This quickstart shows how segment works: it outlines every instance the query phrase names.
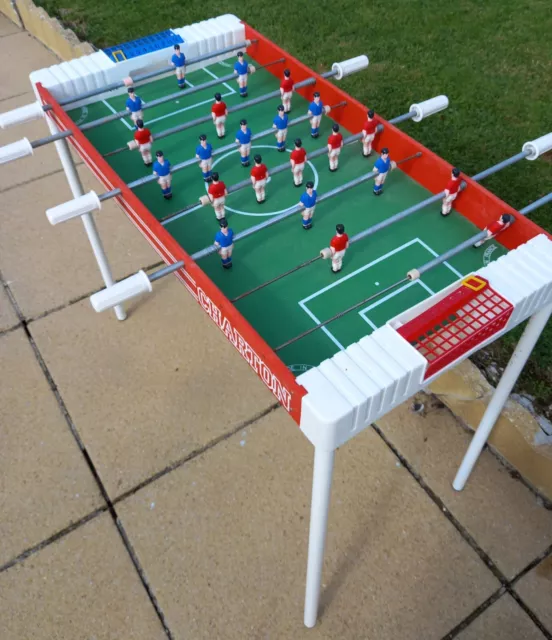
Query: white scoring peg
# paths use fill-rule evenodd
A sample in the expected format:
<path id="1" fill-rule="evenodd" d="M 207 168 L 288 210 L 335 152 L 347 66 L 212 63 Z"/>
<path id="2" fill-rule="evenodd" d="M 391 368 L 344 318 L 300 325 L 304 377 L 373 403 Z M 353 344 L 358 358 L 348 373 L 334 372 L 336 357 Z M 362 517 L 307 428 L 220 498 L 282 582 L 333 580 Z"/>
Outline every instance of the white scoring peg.
<path id="1" fill-rule="evenodd" d="M 368 55 L 362 55 L 337 63 L 333 63 L 332 70 L 336 79 L 339 80 L 351 74 L 359 71 L 368 67 L 369 63 Z"/>
<path id="2" fill-rule="evenodd" d="M 116 306 L 128 300 L 144 293 L 152 292 L 152 285 L 148 276 L 142 269 L 139 272 L 101 291 L 94 294 L 90 297 L 90 301 L 95 311 L 99 313 Z"/>
<path id="3" fill-rule="evenodd" d="M 526 160 L 536 160 L 541 155 L 552 150 L 552 132 L 549 133 L 534 140 L 525 143 L 522 148 L 522 151 L 527 153 Z"/>
<path id="4" fill-rule="evenodd" d="M 101 202 L 94 190 L 90 192 L 82 196 L 49 209 L 47 209 L 46 214 L 49 221 L 53 226 L 76 217 L 101 209 Z"/>
<path id="5" fill-rule="evenodd" d="M 449 105 L 449 101 L 448 97 L 444 95 L 441 95 L 410 106 L 410 112 L 414 111 L 415 115 L 411 119 L 415 122 L 419 122 L 426 117 L 427 117 L 446 109 Z"/>
<path id="6" fill-rule="evenodd" d="M 39 102 L 35 102 L 28 105 L 0 114 L 0 128 L 4 129 L 19 124 L 23 124 L 38 119 L 43 118 L 45 114 L 43 107 Z"/>
<path id="7" fill-rule="evenodd" d="M 29 156 L 33 154 L 33 148 L 27 137 L 16 142 L 0 147 L 0 164 L 8 163 L 23 157 Z"/>

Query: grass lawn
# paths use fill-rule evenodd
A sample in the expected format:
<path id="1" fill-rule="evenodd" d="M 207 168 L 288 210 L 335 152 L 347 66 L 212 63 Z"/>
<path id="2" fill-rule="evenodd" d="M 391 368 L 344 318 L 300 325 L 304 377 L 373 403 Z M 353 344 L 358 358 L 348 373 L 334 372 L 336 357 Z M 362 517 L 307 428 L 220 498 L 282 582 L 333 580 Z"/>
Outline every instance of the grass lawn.
<path id="1" fill-rule="evenodd" d="M 420 124 L 408 123 L 401 126 L 406 132 L 470 175 L 520 151 L 523 143 L 552 130 L 552 13 L 550 0 L 389 0 L 377 4 L 352 0 L 320 0 L 316 3 L 285 0 L 271 3 L 259 2 L 231 6 L 219 0 L 166 0 L 162 3 L 140 0 L 118 3 L 105 0 L 72 0 L 68 6 L 67 0 L 34 0 L 39 5 L 98 48 L 110 46 L 162 30 L 191 23 L 229 12 L 233 12 L 315 70 L 327 70 L 333 62 L 367 52 L 371 60 L 369 70 L 344 80 L 341 87 L 388 119 L 405 112 L 411 103 L 443 93 L 450 97 L 449 110 Z M 544 157 L 535 162 L 521 162 L 484 181 L 484 186 L 518 209 L 552 190 L 552 157 Z M 548 325 L 516 391 L 535 395 L 540 409 L 552 416 L 552 323 Z M 477 361 L 483 365 L 494 362 L 503 368 L 523 328 L 518 328 L 490 347 Z M 547 230 L 552 230 L 552 205 L 548 205 L 531 214 L 533 220 Z"/>

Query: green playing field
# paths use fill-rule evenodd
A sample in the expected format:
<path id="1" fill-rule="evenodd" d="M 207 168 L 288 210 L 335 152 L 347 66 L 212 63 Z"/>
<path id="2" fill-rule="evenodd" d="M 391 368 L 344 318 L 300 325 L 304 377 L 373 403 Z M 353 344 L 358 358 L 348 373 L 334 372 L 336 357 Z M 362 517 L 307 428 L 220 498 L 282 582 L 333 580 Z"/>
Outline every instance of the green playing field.
<path id="1" fill-rule="evenodd" d="M 404 278 L 408 270 L 421 265 L 475 234 L 478 229 L 455 211 L 446 219 L 439 215 L 440 204 L 435 204 L 353 245 L 346 253 L 341 273 L 333 274 L 327 261 L 320 260 L 235 303 L 237 307 L 273 348 Z M 202 268 L 230 299 L 317 255 L 334 234 L 336 222 L 344 224 L 349 237 L 427 197 L 431 194 L 398 169 L 387 178 L 383 195 L 374 198 L 371 180 L 317 206 L 312 229 L 304 231 L 299 214 L 235 243 L 232 270 L 224 270 L 216 253 L 199 261 Z M 378 327 L 394 316 L 506 252 L 500 244 L 492 242 L 479 249 L 470 248 L 424 275 L 420 280 L 406 284 L 370 302 L 278 352 L 283 361 L 294 370 L 315 365 Z M 229 107 L 242 104 L 243 108 L 228 117 L 226 138 L 218 141 L 212 122 L 194 126 L 154 143 L 154 151 L 161 149 L 173 165 L 194 157 L 199 134 L 206 133 L 215 150 L 233 142 L 241 119 L 245 117 L 254 134 L 270 127 L 279 101 L 278 97 L 248 108 L 248 101 L 278 88 L 280 82 L 266 70 L 260 70 L 249 79 L 249 98 L 241 99 L 234 80 L 213 88 L 186 95 L 144 112 L 146 124 L 155 135 L 169 128 L 209 115 L 214 92 L 218 90 Z M 294 188 L 291 171 L 283 171 L 269 180 L 266 203 L 259 205 L 250 186 L 228 196 L 226 216 L 235 234 L 296 205 L 304 188 Z M 173 174 L 173 200 L 165 201 L 156 182 L 136 188 L 135 192 L 158 220 L 197 202 L 206 189 L 197 164 Z M 326 155 L 309 162 L 303 180 L 313 179 L 319 195 L 371 171 L 377 156 L 363 158 L 358 141 L 342 149 L 338 172 L 330 173 Z M 171 220 L 165 227 L 190 255 L 212 244 L 218 226 L 212 207 L 198 207 Z M 288 161 L 293 139 L 300 136 L 308 153 L 324 146 L 333 121 L 324 117 L 319 140 L 311 140 L 308 120 L 289 129 L 286 154 L 277 152 L 275 138 L 271 134 L 253 144 L 254 153 L 261 153 L 269 169 Z M 123 146 L 133 137 L 133 128 L 128 117 L 85 132 L 101 154 Z M 126 151 L 107 158 L 110 164 L 127 183 L 150 174 L 137 151 Z M 237 148 L 215 157 L 214 166 L 228 187 L 249 177 L 249 169 L 241 167 Z M 125 95 L 75 109 L 70 115 L 80 125 L 124 108 Z M 137 94 L 146 102 L 177 91 L 174 77 L 167 77 L 137 88 Z M 230 73 L 231 67 L 225 62 L 188 74 L 189 83 L 195 86 Z M 290 119 L 307 113 L 308 101 L 295 94 Z M 401 114 L 381 114 L 390 118 Z"/>

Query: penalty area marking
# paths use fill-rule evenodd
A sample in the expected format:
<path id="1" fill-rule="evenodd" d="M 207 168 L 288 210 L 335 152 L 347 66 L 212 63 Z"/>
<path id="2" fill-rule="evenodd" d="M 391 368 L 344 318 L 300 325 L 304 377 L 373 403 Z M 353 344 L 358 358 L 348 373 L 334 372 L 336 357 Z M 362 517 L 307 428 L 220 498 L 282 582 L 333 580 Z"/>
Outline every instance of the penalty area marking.
<path id="1" fill-rule="evenodd" d="M 301 308 L 313 321 L 317 325 L 322 322 L 306 305 L 307 302 L 342 284 L 351 278 L 379 263 L 415 244 L 419 244 L 436 258 L 440 255 L 419 238 L 414 239 L 401 245 L 333 283 L 317 291 L 297 303 Z M 415 281 L 407 284 L 396 291 L 389 294 L 380 301 L 360 311 L 359 315 L 374 329 L 378 328 L 365 316 L 369 310 L 413 285 Z M 339 350 L 344 350 L 345 348 L 326 326 L 320 328 L 332 342 L 337 346 Z M 462 274 L 447 262 L 442 263 L 458 278 L 463 278 Z M 432 290 L 420 280 L 416 280 L 424 288 L 433 296 Z"/>
<path id="2" fill-rule="evenodd" d="M 233 213 L 254 217 L 266 217 L 275 216 L 284 213 L 296 206 L 299 200 L 296 203 L 278 211 L 265 212 L 261 213 L 256 213 L 239 210 L 231 207 L 225 204 L 225 209 Z M 237 149 L 230 151 L 216 159 L 212 166 L 212 170 L 221 161 L 234 154 L 239 152 L 239 147 Z M 314 176 L 314 189 L 317 188 L 319 181 L 319 175 L 312 162 L 307 159 L 307 163 L 313 172 Z M 250 149 L 273 149 L 277 150 L 277 147 L 273 145 L 253 145 Z M 208 190 L 208 184 L 205 185 L 206 193 Z M 271 177 L 269 176 L 267 183 L 271 182 Z M 292 152 L 286 149 L 286 152 L 290 153 Z"/>
<path id="3" fill-rule="evenodd" d="M 145 124 L 146 126 L 182 113 L 192 109 L 213 103 L 213 99 L 211 97 L 210 99 L 194 103 L 188 106 L 171 112 L 149 120 L 145 120 Z M 222 83 L 229 91 L 222 94 L 223 98 L 228 97 L 237 93 L 233 88 L 226 83 Z M 107 100 L 101 100 L 104 104 L 113 114 L 117 113 L 117 110 L 111 106 Z M 134 126 L 129 124 L 125 119 L 127 116 L 124 118 L 119 119 L 129 130 L 134 131 Z M 218 79 L 218 76 L 206 68 L 200 70 L 204 71 L 214 79 Z M 186 78 L 186 82 L 192 89 L 196 86 Z M 183 94 L 182 98 L 186 98 L 186 94 Z M 147 106 L 147 102 L 143 101 L 145 106 Z M 178 100 L 174 101 L 178 104 Z"/>

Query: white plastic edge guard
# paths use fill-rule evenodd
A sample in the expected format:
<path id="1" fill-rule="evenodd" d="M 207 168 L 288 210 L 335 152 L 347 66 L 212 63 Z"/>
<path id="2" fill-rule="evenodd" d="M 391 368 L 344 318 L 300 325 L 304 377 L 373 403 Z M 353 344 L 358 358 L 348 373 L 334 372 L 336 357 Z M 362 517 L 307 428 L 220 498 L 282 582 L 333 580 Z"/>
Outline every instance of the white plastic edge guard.
<path id="1" fill-rule="evenodd" d="M 20 124 L 24 124 L 31 121 L 45 117 L 45 113 L 39 101 L 26 105 L 4 113 L 0 114 L 0 128 L 5 129 Z"/>
<path id="2" fill-rule="evenodd" d="M 52 93 L 57 100 L 69 99 L 75 95 L 107 85 L 114 82 L 123 81 L 128 77 L 165 66 L 174 51 L 171 47 L 152 52 L 116 63 L 102 51 L 97 51 L 91 54 L 32 72 L 29 76 L 37 97 L 36 84 L 39 82 Z M 214 18 L 170 30 L 184 37 L 183 51 L 188 58 L 194 57 L 241 42 L 245 41 L 245 27 L 239 18 L 232 14 L 225 14 Z M 72 110 L 103 99 L 126 93 L 126 87 L 103 93 L 71 104 L 69 108 Z M 229 58 L 235 57 L 235 53 L 230 52 L 200 63 L 187 65 L 187 71 L 191 72 L 204 66 Z M 173 74 L 171 70 L 165 76 Z"/>
<path id="3" fill-rule="evenodd" d="M 146 273 L 142 269 L 139 272 L 114 285 L 94 294 L 90 297 L 90 301 L 95 311 L 99 313 L 109 309 L 128 300 L 144 293 L 152 292 L 152 285 Z"/>
<path id="4" fill-rule="evenodd" d="M 337 72 L 335 77 L 338 81 L 351 74 L 359 71 L 368 67 L 369 63 L 369 59 L 367 55 L 362 55 L 340 62 L 333 63 L 331 70 Z"/>
<path id="5" fill-rule="evenodd" d="M 7 145 L 0 147 L 0 164 L 8 163 L 21 158 L 29 156 L 33 154 L 33 149 L 30 142 L 27 138 L 23 138 L 23 139 Z"/>
<path id="6" fill-rule="evenodd" d="M 526 159 L 532 161 L 537 159 L 541 155 L 547 152 L 552 150 L 552 132 L 549 133 L 534 140 L 525 143 L 521 149 L 525 152 L 530 152 Z"/>
<path id="7" fill-rule="evenodd" d="M 86 194 L 77 198 L 46 210 L 46 215 L 51 225 L 55 225 L 97 210 L 101 209 L 101 202 L 94 191 L 91 191 Z"/>
<path id="8" fill-rule="evenodd" d="M 446 109 L 449 105 L 449 101 L 448 97 L 444 95 L 440 95 L 424 101 L 420 103 L 412 104 L 410 107 L 410 111 L 415 111 L 416 115 L 411 119 L 415 122 L 420 122 L 425 118 Z"/>
<path id="9" fill-rule="evenodd" d="M 505 327 L 425 380 L 428 362 L 395 330 L 430 307 L 459 286 L 466 276 L 458 280 L 430 298 L 396 316 L 371 334 L 297 377 L 297 382 L 306 388 L 307 394 L 303 397 L 300 428 L 308 439 L 317 447 L 328 451 L 337 448 L 368 427 L 375 421 L 425 387 L 431 382 L 481 348 L 494 341 L 538 311 L 552 302 L 552 241 L 542 233 L 473 274 L 486 278 L 493 289 L 513 305 L 514 309 Z"/>

